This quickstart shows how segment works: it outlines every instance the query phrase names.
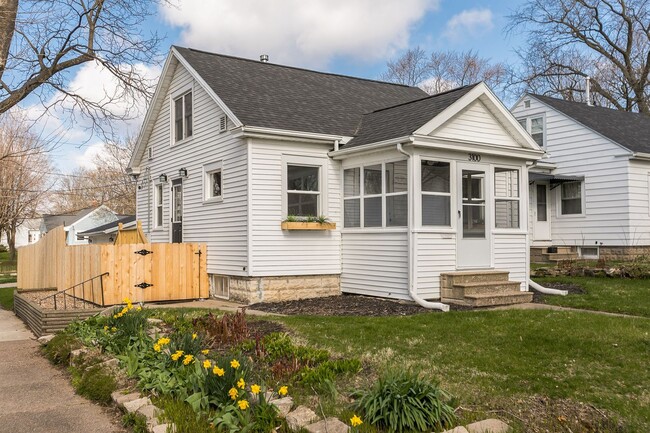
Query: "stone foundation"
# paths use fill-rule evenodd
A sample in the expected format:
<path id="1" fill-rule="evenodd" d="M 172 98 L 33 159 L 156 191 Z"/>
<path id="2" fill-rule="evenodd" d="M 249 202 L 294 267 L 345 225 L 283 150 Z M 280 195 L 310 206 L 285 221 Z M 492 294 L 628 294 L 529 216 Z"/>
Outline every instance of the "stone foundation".
<path id="1" fill-rule="evenodd" d="M 601 246 L 599 249 L 599 256 L 601 260 L 629 261 L 643 257 L 650 258 L 650 246 Z"/>
<path id="2" fill-rule="evenodd" d="M 295 300 L 310 298 L 340 295 L 340 275 L 307 275 L 305 276 L 261 277 L 244 277 L 230 276 L 229 290 L 230 300 L 251 304 L 261 302 L 273 302 Z"/>

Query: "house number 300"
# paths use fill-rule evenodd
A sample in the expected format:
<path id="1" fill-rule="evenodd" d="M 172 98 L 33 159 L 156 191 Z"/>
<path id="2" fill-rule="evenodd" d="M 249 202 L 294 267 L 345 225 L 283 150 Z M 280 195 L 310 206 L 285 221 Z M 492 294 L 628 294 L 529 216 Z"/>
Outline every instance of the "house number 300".
<path id="1" fill-rule="evenodd" d="M 469 153 L 468 156 L 468 161 L 475 162 L 480 162 L 481 160 L 481 155 L 477 154 Z"/>

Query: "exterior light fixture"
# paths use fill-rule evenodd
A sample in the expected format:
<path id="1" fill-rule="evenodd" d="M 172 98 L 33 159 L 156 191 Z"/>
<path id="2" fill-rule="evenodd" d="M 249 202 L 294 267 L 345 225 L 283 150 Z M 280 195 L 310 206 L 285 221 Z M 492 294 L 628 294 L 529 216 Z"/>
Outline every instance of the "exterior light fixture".
<path id="1" fill-rule="evenodd" d="M 162 183 L 166 183 L 167 181 L 167 175 L 163 173 L 159 177 L 159 182 Z"/>
<path id="2" fill-rule="evenodd" d="M 186 168 L 180 168 L 178 172 L 180 177 L 187 178 L 188 174 L 188 172 Z"/>

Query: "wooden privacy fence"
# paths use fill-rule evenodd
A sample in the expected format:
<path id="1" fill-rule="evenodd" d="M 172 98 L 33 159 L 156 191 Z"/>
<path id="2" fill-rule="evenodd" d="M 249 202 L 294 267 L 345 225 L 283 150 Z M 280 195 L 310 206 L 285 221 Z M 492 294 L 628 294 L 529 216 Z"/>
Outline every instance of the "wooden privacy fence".
<path id="1" fill-rule="evenodd" d="M 60 291 L 72 288 L 68 293 L 82 299 L 102 305 L 120 304 L 126 296 L 134 302 L 147 302 L 205 298 L 209 292 L 207 270 L 207 249 L 205 244 L 193 243 L 157 243 L 77 245 L 71 246 L 66 245 L 64 228 L 60 226 L 49 232 L 37 243 L 19 248 L 18 254 L 17 285 L 19 290 L 55 288 Z"/>

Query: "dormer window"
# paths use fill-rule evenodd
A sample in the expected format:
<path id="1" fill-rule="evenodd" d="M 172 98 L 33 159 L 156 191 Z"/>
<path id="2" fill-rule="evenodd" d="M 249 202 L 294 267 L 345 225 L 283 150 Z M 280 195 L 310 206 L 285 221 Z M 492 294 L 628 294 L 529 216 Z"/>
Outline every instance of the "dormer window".
<path id="1" fill-rule="evenodd" d="M 174 99 L 173 103 L 174 127 L 174 142 L 178 142 L 183 140 L 192 136 L 192 92 L 190 91 Z"/>
<path id="2" fill-rule="evenodd" d="M 520 124 L 532 137 L 537 144 L 541 147 L 545 147 L 544 145 L 545 139 L 544 134 L 545 124 L 544 126 L 545 120 L 543 115 L 538 115 L 522 118 L 516 119 Z"/>

